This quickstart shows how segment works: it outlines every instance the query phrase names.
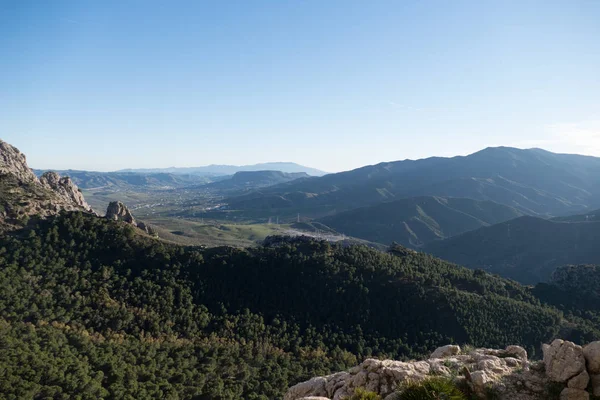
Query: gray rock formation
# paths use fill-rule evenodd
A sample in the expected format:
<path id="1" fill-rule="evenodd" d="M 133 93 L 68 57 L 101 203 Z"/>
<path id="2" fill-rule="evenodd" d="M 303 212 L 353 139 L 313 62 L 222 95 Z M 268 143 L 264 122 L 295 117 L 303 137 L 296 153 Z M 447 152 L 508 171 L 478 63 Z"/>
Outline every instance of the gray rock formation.
<path id="1" fill-rule="evenodd" d="M 543 345 L 544 362 L 546 369 L 546 374 L 551 381 L 563 383 L 583 372 L 586 368 L 586 365 L 582 347 L 568 341 L 564 341 L 560 339 L 556 339 L 549 345 Z"/>
<path id="2" fill-rule="evenodd" d="M 42 175 L 39 180 L 42 185 L 44 185 L 56 193 L 67 203 L 73 204 L 74 206 L 91 212 L 92 208 L 86 202 L 83 195 L 77 186 L 73 183 L 69 177 L 60 177 L 60 175 L 55 172 L 49 171 Z"/>
<path id="3" fill-rule="evenodd" d="M 35 216 L 43 218 L 64 211 L 79 211 L 92 212 L 92 210 L 77 187 L 68 177 L 62 178 L 57 173 L 46 173 L 40 181 L 27 165 L 25 156 L 17 149 L 6 142 L 0 141 L 0 230 L 13 229 L 26 224 L 30 217 Z"/>
<path id="4" fill-rule="evenodd" d="M 9 174 L 13 175 L 18 180 L 22 182 L 38 182 L 37 178 L 31 169 L 27 166 L 26 157 L 18 149 L 7 143 L 1 140 L 0 141 L 0 174 L 4 175 Z"/>
<path id="5" fill-rule="evenodd" d="M 600 341 L 596 341 L 588 344 L 583 349 L 584 356 L 586 361 L 587 370 L 590 375 L 592 390 L 592 394 L 595 396 L 600 396 Z"/>
<path id="6" fill-rule="evenodd" d="M 459 378 L 467 381 L 475 393 L 483 395 L 489 386 L 496 386 L 506 399 L 536 399 L 544 393 L 547 381 L 540 371 L 530 370 L 525 350 L 517 346 L 511 346 L 511 350 L 477 349 L 466 354 L 460 353 L 459 346 L 444 346 L 432 352 L 437 357 L 422 361 L 408 362 L 368 359 L 358 366 L 346 371 L 323 377 L 318 377 L 291 387 L 285 395 L 284 400 L 298 400 L 312 396 L 335 400 L 342 400 L 352 395 L 358 387 L 378 393 L 382 398 L 393 398 L 402 384 L 411 381 L 420 381 L 432 376 L 443 376 L 452 377 L 460 375 L 465 369 L 469 369 L 468 377 Z M 519 370 L 519 380 L 529 379 L 532 383 L 527 387 L 523 384 L 507 384 L 509 376 L 516 375 Z M 518 397 L 512 389 L 514 385 L 521 390 Z"/>
<path id="7" fill-rule="evenodd" d="M 115 201 L 108 204 L 105 217 L 110 220 L 118 221 L 122 221 L 134 226 L 153 236 L 157 236 L 156 230 L 151 226 L 143 222 L 137 222 L 132 214 L 125 204 L 119 201 Z"/>
<path id="8" fill-rule="evenodd" d="M 107 208 L 106 214 L 106 218 L 111 220 L 118 221 L 123 221 L 130 224 L 138 226 L 133 216 L 130 211 L 122 202 L 118 201 L 114 201 L 109 204 Z"/>
<path id="9" fill-rule="evenodd" d="M 459 347 L 450 345 L 437 348 L 428 360 L 408 362 L 368 359 L 359 365 L 349 370 L 322 377 L 318 377 L 291 387 L 285 395 L 284 400 L 300 400 L 315 397 L 321 400 L 340 400 L 350 397 L 358 387 L 377 393 L 385 400 L 396 399 L 406 381 L 418 382 L 434 376 L 445 376 L 469 387 L 474 396 L 487 400 L 490 389 L 498 400 L 548 400 L 550 395 L 548 391 L 552 385 L 558 385 L 561 400 L 589 400 L 590 394 L 587 390 L 590 383 L 593 390 L 600 389 L 600 351 L 600 342 L 594 342 L 583 348 L 571 342 L 558 339 L 547 345 L 543 345 L 544 361 L 529 361 L 526 350 L 519 346 L 509 346 L 505 349 L 476 349 L 467 353 L 461 352 Z"/>
<path id="10" fill-rule="evenodd" d="M 430 358 L 434 359 L 435 358 L 443 358 L 459 354 L 460 352 L 460 347 L 456 345 L 445 345 L 447 346 L 440 347 L 435 350 L 431 355 Z"/>

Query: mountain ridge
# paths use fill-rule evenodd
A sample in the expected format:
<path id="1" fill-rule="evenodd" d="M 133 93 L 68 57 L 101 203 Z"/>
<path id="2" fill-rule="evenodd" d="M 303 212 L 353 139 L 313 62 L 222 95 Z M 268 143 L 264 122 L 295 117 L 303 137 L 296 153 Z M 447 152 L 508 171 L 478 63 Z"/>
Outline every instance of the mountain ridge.
<path id="1" fill-rule="evenodd" d="M 530 216 L 523 216 L 518 218 L 490 226 L 481 228 L 440 241 L 427 244 L 422 250 L 433 255 L 470 268 L 480 268 L 526 284 L 548 281 L 557 267 L 570 264 L 600 264 L 600 251 L 597 245 L 600 240 L 600 222 L 566 222 L 551 220 Z"/>
<path id="2" fill-rule="evenodd" d="M 375 205 L 350 210 L 319 219 L 317 221 L 341 233 L 371 241 L 386 244 L 394 242 L 414 248 L 419 248 L 432 241 L 439 240 L 482 227 L 491 225 L 521 216 L 521 212 L 513 208 L 489 201 L 480 201 L 463 198 L 450 198 L 430 196 L 421 196 L 380 203 Z"/>
<path id="3" fill-rule="evenodd" d="M 467 156 L 458 156 L 449 158 L 437 157 L 381 163 L 352 170 L 309 179 L 302 182 L 285 183 L 229 200 L 231 207 L 235 209 L 271 212 L 278 210 L 292 214 L 299 210 L 314 217 L 400 198 L 421 196 L 463 197 L 479 200 L 488 200 L 516 208 L 525 214 L 549 216 L 565 215 L 600 206 L 600 158 L 565 154 L 557 154 L 537 149 L 524 150 L 506 147 L 490 147 Z"/>
<path id="4" fill-rule="evenodd" d="M 315 168 L 305 166 L 291 162 L 268 162 L 241 166 L 220 164 L 213 164 L 205 166 L 193 167 L 175 167 L 161 168 L 123 169 L 114 172 L 140 172 L 144 173 L 155 172 L 167 172 L 179 174 L 179 173 L 202 174 L 232 175 L 236 172 L 245 171 L 277 170 L 288 173 L 304 172 L 312 176 L 322 176 L 329 173 Z"/>

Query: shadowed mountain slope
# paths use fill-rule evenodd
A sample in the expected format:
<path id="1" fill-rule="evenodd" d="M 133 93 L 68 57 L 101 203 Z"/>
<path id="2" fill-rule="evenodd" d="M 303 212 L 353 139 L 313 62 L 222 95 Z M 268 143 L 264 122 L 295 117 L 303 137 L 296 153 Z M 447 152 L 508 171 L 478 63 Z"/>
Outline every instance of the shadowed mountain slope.
<path id="1" fill-rule="evenodd" d="M 523 215 L 516 209 L 489 201 L 479 201 L 470 199 L 433 197 L 429 196 L 403 199 L 351 210 L 320 219 L 319 221 L 341 233 L 365 239 L 370 241 L 388 244 L 394 241 L 410 247 L 420 247 L 430 242 L 453 236 L 482 227 L 512 219 Z"/>

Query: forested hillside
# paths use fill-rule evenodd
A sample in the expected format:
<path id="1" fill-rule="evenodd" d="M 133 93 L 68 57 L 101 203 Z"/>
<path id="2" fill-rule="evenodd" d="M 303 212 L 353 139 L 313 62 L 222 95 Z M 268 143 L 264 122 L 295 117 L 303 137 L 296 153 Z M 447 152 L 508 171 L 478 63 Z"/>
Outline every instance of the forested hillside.
<path id="1" fill-rule="evenodd" d="M 600 338 L 600 332 L 583 319 L 565 320 L 561 310 L 544 305 L 523 286 L 485 273 L 458 267 L 429 256 L 399 249 L 390 255 L 361 246 L 344 247 L 303 239 L 271 239 L 268 246 L 244 250 L 230 248 L 198 249 L 169 245 L 139 234 L 131 227 L 80 213 L 71 213 L 51 218 L 0 240 L 0 347 L 0 392 L 8 398 L 116 398 L 278 399 L 290 384 L 349 367 L 366 356 L 383 356 L 400 359 L 422 356 L 438 345 L 452 342 L 499 347 L 519 342 L 535 355 L 540 342 L 547 342 L 568 324 L 570 339 L 580 342 Z"/>
<path id="2" fill-rule="evenodd" d="M 374 242 L 385 243 L 397 242 L 409 247 L 418 248 L 430 242 L 454 236 L 471 230 L 516 218 L 522 215 L 517 209 L 489 201 L 479 201 L 462 198 L 447 198 L 427 196 L 403 199 L 351 210 L 320 219 L 319 222 L 342 233 Z"/>
<path id="3" fill-rule="evenodd" d="M 447 260 L 472 268 L 480 268 L 526 284 L 532 284 L 548 281 L 556 268 L 568 264 L 589 264 L 600 263 L 600 222 L 589 222 L 573 223 L 548 220 L 532 217 L 522 217 L 488 227 L 484 227 L 443 241 L 433 242 L 426 246 L 424 251 Z"/>

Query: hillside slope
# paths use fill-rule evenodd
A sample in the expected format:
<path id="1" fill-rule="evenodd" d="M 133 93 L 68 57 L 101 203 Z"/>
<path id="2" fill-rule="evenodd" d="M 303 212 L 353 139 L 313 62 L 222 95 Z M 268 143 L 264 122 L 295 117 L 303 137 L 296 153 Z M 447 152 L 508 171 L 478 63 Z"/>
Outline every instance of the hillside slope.
<path id="1" fill-rule="evenodd" d="M 215 189 L 224 192 L 244 191 L 258 188 L 265 187 L 309 177 L 309 175 L 303 172 L 295 173 L 288 173 L 280 171 L 268 170 L 261 171 L 243 171 L 237 172 L 229 178 L 208 184 L 205 188 Z"/>
<path id="2" fill-rule="evenodd" d="M 210 175 L 204 176 L 164 173 L 144 173 L 122 172 L 100 172 L 90 171 L 65 170 L 57 172 L 64 176 L 69 176 L 77 186 L 83 189 L 94 189 L 98 188 L 117 189 L 147 189 L 184 187 L 189 185 L 210 183 L 212 180 Z M 40 176 L 47 170 L 34 170 L 35 174 Z"/>
<path id="3" fill-rule="evenodd" d="M 60 177 L 56 172 L 46 172 L 39 179 L 28 166 L 25 156 L 16 148 L 7 143 L 0 140 L 0 230 L 7 229 L 26 224 L 31 217 L 39 216 L 43 217 L 56 214 L 63 210 L 78 210 L 92 212 L 91 208 L 87 203 L 76 185 L 67 177 Z"/>
<path id="4" fill-rule="evenodd" d="M 472 268 L 480 268 L 528 284 L 547 281 L 557 267 L 568 264 L 600 263 L 600 222 L 578 223 L 559 222 L 532 217 L 522 217 L 488 227 L 484 227 L 446 240 L 431 243 L 424 248 L 425 251 L 441 258 Z"/>
<path id="5" fill-rule="evenodd" d="M 394 241 L 413 248 L 421 247 L 427 243 L 453 236 L 482 227 L 512 219 L 523 215 L 518 210 L 493 202 L 459 198 L 425 197 L 415 197 L 388 202 L 344 212 L 320 219 L 319 222 L 328 226 L 341 233 L 375 242 L 388 244 Z"/>
<path id="6" fill-rule="evenodd" d="M 524 288 L 514 282 L 456 266 L 423 254 L 398 251 L 399 257 L 360 246 L 340 246 L 304 239 L 271 240 L 268 246 L 244 250 L 225 248 L 205 250 L 168 245 L 136 234 L 133 227 L 78 213 L 70 213 L 40 222 L 38 227 L 0 238 L 0 341 L 12 350 L 0 353 L 0 370 L 6 371 L 0 383 L 0 392 L 11 397 L 72 397 L 79 394 L 86 398 L 201 398 L 240 399 L 281 398 L 287 387 L 311 377 L 349 368 L 366 357 L 414 358 L 428 353 L 439 345 L 451 342 L 498 347 L 519 342 L 534 355 L 538 345 L 556 336 L 566 323 L 571 339 L 581 342 L 599 337 L 600 333 L 584 320 L 570 320 L 557 309 L 543 305 Z"/>
<path id="7" fill-rule="evenodd" d="M 525 150 L 501 147 L 486 149 L 464 157 L 443 158 L 435 157 L 413 161 L 409 160 L 383 163 L 349 171 L 276 186 L 237 198 L 230 199 L 231 208 L 242 210 L 287 213 L 301 212 L 308 216 L 318 217 L 346 210 L 401 198 L 420 196 L 440 196 L 459 197 L 492 201 L 509 206 L 529 215 L 565 215 L 600 206 L 600 158 L 575 155 L 557 154 L 538 149 Z"/>

